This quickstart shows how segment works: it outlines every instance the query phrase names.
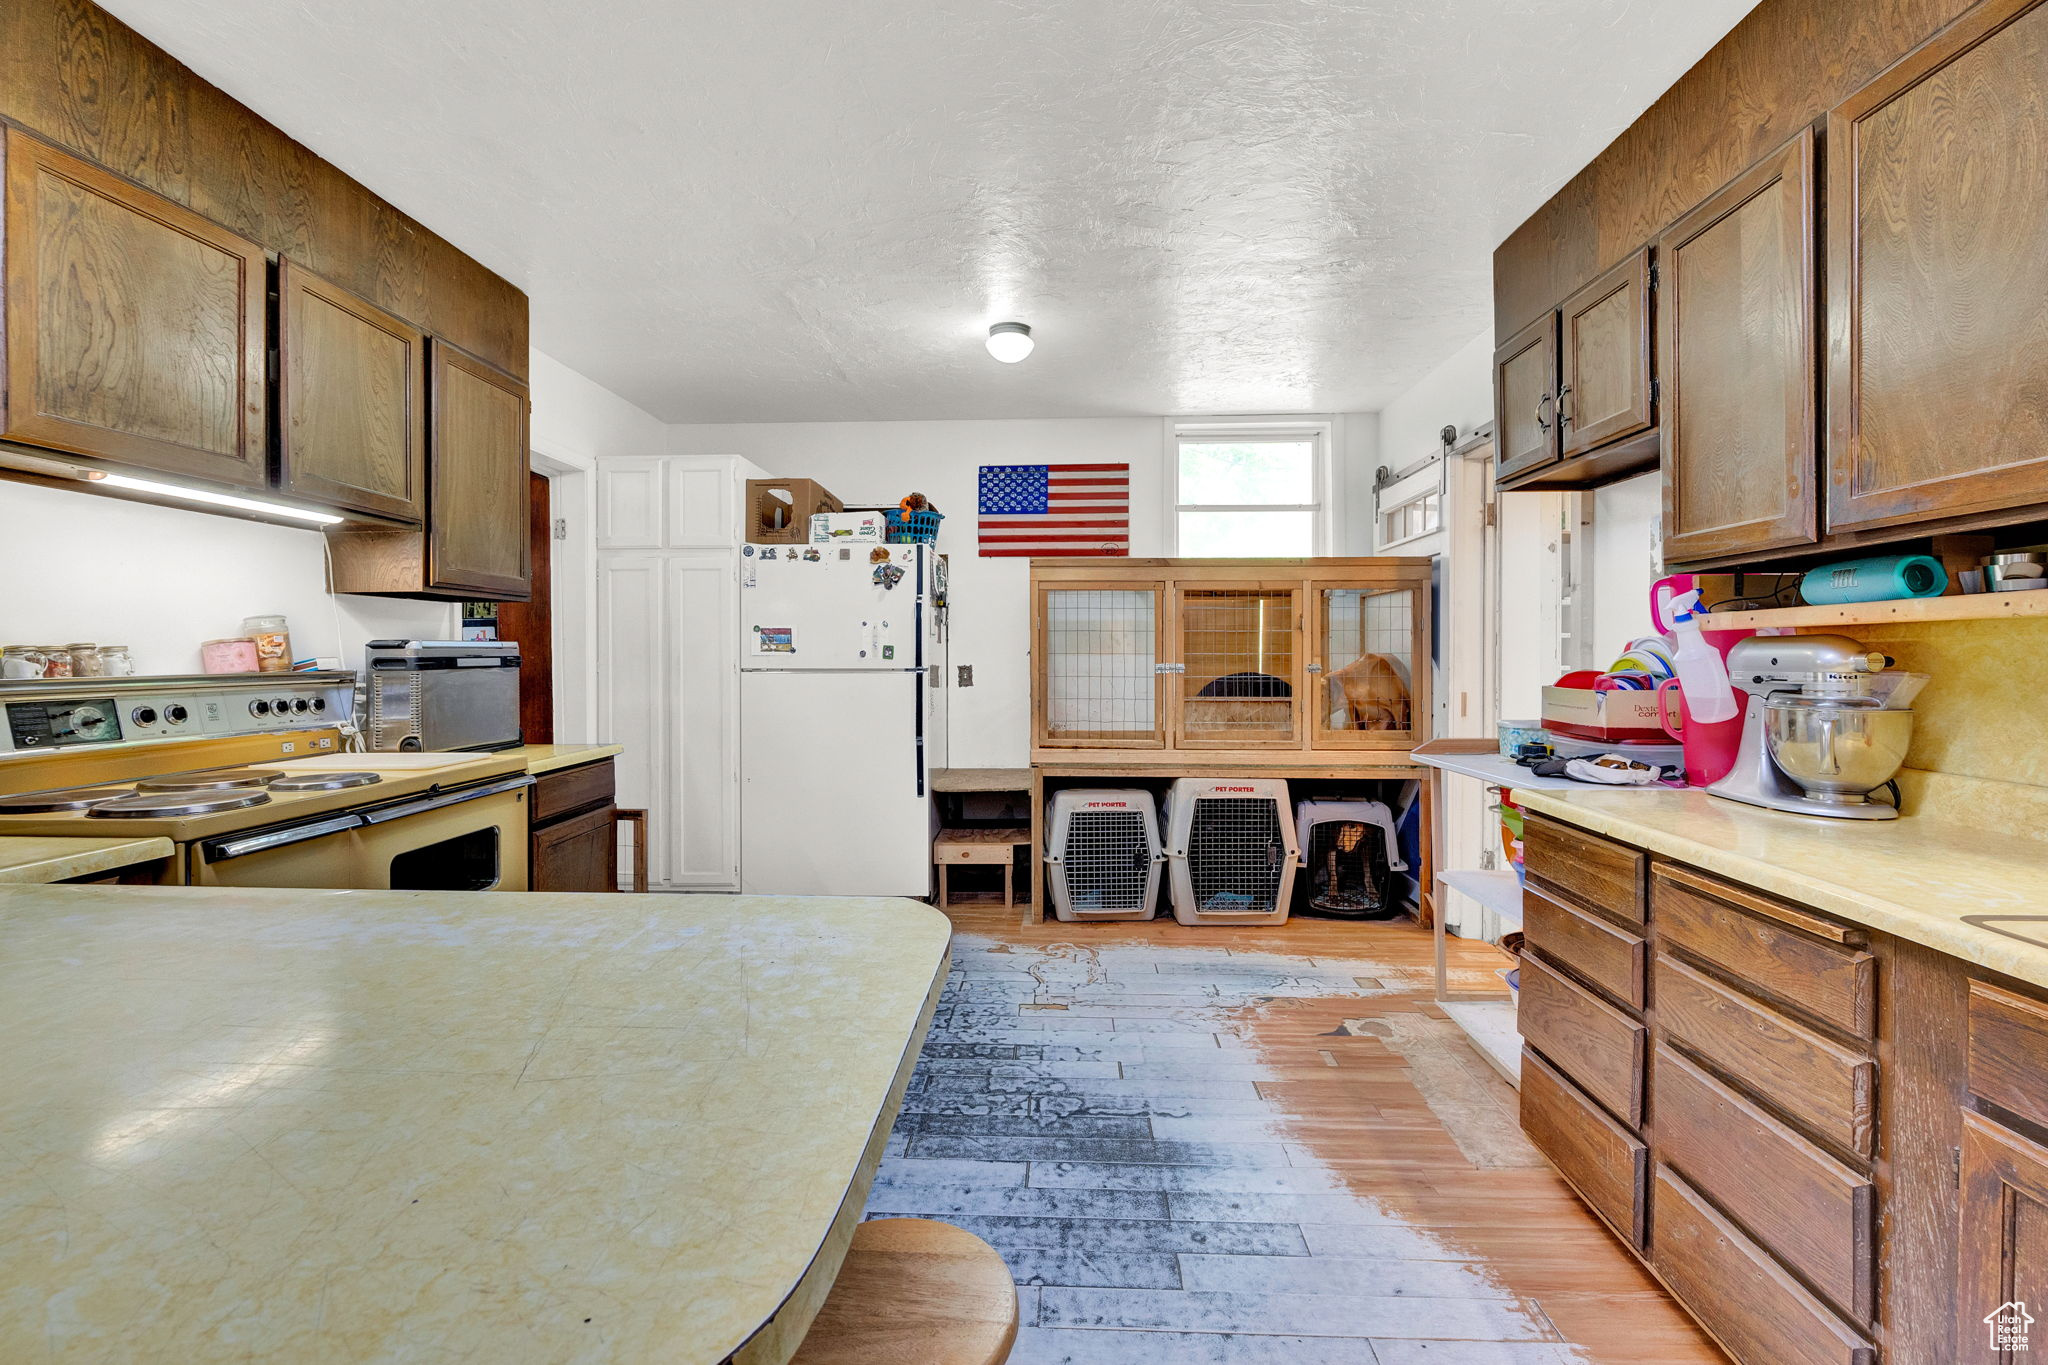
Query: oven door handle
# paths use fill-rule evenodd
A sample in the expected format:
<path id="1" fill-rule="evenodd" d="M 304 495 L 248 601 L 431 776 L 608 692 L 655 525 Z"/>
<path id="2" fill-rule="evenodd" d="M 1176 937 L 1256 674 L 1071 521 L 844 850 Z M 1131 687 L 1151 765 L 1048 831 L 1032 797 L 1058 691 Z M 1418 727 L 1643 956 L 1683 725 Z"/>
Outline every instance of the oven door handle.
<path id="1" fill-rule="evenodd" d="M 360 818 L 367 825 L 376 825 L 411 816 L 517 790 L 535 785 L 535 779 L 529 775 L 520 775 L 363 813 Z"/>
<path id="2" fill-rule="evenodd" d="M 358 828 L 365 822 L 353 813 L 286 827 L 245 837 L 220 837 L 202 841 L 201 848 L 206 862 L 215 863 L 270 850 Z"/>

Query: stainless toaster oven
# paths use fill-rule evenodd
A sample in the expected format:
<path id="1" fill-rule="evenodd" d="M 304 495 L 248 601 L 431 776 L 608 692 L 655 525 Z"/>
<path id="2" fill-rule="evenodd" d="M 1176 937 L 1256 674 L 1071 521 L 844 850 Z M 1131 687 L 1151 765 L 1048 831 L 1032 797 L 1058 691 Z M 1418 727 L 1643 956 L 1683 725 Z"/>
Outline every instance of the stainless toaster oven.
<path id="1" fill-rule="evenodd" d="M 371 750 L 390 751 L 490 750 L 516 746 L 523 742 L 520 715 L 520 655 L 517 643 L 381 640 L 366 645 L 365 694 L 360 725 Z"/>

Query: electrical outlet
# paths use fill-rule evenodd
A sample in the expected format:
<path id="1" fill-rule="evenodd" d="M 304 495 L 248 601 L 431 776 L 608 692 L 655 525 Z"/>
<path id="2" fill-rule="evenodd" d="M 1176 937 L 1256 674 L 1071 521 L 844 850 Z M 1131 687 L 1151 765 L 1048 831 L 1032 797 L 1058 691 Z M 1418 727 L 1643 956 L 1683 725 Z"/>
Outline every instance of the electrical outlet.
<path id="1" fill-rule="evenodd" d="M 973 666 L 968 664 L 956 665 L 956 686 L 963 688 L 973 686 Z"/>
<path id="2" fill-rule="evenodd" d="M 566 518 L 555 518 L 553 522 L 553 539 L 560 541 L 566 541 L 568 537 L 568 522 Z"/>

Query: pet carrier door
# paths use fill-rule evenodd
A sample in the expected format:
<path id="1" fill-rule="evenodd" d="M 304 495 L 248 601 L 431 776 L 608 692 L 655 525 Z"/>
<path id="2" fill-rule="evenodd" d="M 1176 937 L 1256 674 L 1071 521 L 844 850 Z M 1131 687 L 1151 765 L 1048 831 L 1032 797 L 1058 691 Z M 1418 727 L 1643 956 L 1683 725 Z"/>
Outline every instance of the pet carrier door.
<path id="1" fill-rule="evenodd" d="M 1056 916 L 1060 921 L 1152 919 L 1163 855 L 1152 794 L 1138 789 L 1071 789 L 1056 792 L 1050 805 L 1047 859 L 1049 885 Z"/>
<path id="2" fill-rule="evenodd" d="M 1286 921 L 1298 853 L 1285 781 L 1276 779 L 1182 779 L 1176 780 L 1168 796 L 1170 884 L 1175 916 L 1184 924 L 1272 924 Z"/>
<path id="3" fill-rule="evenodd" d="M 1157 749 L 1165 745 L 1162 663 L 1163 587 L 1127 581 L 1040 588 L 1037 601 L 1037 742 L 1044 747 Z"/>
<path id="4" fill-rule="evenodd" d="M 1408 869 L 1400 854 L 1395 822 L 1387 805 L 1376 801 L 1303 801 L 1296 811 L 1297 835 L 1302 854 L 1302 884 L 1298 889 L 1303 912 L 1330 918 L 1359 919 L 1393 918 L 1404 913 L 1404 904 L 1390 873 Z"/>
<path id="5" fill-rule="evenodd" d="M 1177 648 L 1182 668 L 1178 675 L 1177 744 L 1190 749 L 1247 749 L 1300 746 L 1301 738 L 1302 637 L 1298 588 L 1293 586 L 1207 585 L 1181 588 L 1176 595 Z"/>
<path id="6" fill-rule="evenodd" d="M 1311 609 L 1315 627 L 1309 675 L 1309 707 L 1314 748 L 1410 748 L 1426 733 L 1426 719 L 1419 714 L 1428 704 L 1425 674 L 1430 666 L 1423 609 L 1428 597 L 1426 583 L 1389 583 L 1378 586 L 1363 584 L 1315 584 Z"/>

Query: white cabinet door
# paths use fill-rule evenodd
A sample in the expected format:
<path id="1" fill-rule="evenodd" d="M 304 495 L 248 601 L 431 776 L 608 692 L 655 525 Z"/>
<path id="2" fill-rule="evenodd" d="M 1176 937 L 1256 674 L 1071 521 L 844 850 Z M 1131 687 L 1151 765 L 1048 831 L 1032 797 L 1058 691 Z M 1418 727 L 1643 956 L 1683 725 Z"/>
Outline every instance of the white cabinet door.
<path id="1" fill-rule="evenodd" d="M 625 458 L 603 458 L 596 463 L 597 545 L 600 550 L 658 550 L 665 544 L 663 526 L 665 457 Z"/>
<path id="2" fill-rule="evenodd" d="M 674 804 L 667 883 L 678 888 L 706 890 L 737 890 L 739 805 L 736 672 L 731 643 L 735 616 L 735 564 L 730 551 L 665 557 L 666 696 L 669 707 L 666 786 Z"/>
<path id="3" fill-rule="evenodd" d="M 664 582 L 661 556 L 600 554 L 598 561 L 598 732 L 624 748 L 616 760 L 617 801 L 621 807 L 646 809 L 650 884 L 666 884 L 669 864 L 669 788 L 664 733 L 669 679 L 662 640 Z"/>

